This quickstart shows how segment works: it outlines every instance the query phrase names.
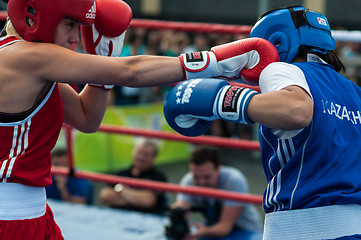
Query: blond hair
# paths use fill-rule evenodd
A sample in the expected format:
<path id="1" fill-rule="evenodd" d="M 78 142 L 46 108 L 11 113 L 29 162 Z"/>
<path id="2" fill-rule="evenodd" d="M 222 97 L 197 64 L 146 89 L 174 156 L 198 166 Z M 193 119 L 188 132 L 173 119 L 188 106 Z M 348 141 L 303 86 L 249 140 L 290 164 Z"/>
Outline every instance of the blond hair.
<path id="1" fill-rule="evenodd" d="M 12 35 L 18 38 L 21 38 L 22 39 L 16 30 L 12 23 L 9 19 L 8 17 L 5 28 L 6 30 L 6 34 L 8 35 Z"/>

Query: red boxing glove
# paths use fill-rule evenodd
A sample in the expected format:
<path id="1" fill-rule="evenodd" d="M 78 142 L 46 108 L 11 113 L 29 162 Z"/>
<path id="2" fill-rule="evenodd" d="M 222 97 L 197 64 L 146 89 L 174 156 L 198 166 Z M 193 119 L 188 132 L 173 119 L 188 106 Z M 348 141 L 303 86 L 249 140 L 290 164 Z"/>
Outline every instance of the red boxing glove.
<path id="1" fill-rule="evenodd" d="M 123 0 L 96 0 L 96 16 L 94 24 L 91 26 L 81 26 L 81 32 L 83 45 L 86 52 L 92 54 L 117 57 L 120 55 L 123 44 L 125 32 L 132 18 L 132 12 L 130 7 Z"/>
<path id="2" fill-rule="evenodd" d="M 117 37 L 121 35 L 126 30 L 129 25 L 132 18 L 132 10 L 128 4 L 121 0 L 96 0 L 96 8 L 97 6 L 96 13 L 95 26 L 98 31 L 102 34 L 108 37 Z"/>
<path id="3" fill-rule="evenodd" d="M 254 85 L 258 85 L 259 76 L 263 69 L 271 63 L 279 61 L 279 55 L 277 50 L 271 42 L 261 38 L 248 38 L 246 39 L 240 40 L 214 47 L 209 51 L 181 54 L 180 57 L 184 72 L 185 79 L 189 79 L 211 77 L 222 78 L 228 80 L 232 80 L 241 79 L 247 83 Z"/>
<path id="4" fill-rule="evenodd" d="M 126 30 L 129 25 L 132 18 L 132 11 L 128 4 L 121 0 L 96 0 L 96 16 L 94 24 L 91 26 L 81 26 L 81 33 L 83 46 L 85 51 L 90 54 L 103 55 L 101 56 L 119 57 L 122 49 Z M 113 85 L 106 85 L 90 84 L 93 86 L 97 86 L 108 90 L 112 89 Z"/>

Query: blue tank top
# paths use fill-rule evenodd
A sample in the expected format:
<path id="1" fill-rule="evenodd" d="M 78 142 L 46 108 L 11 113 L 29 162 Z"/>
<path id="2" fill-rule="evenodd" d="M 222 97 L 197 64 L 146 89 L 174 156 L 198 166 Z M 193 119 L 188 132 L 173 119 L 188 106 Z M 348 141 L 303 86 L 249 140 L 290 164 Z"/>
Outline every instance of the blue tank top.
<path id="1" fill-rule="evenodd" d="M 284 210 L 297 209 L 344 204 L 361 204 L 361 88 L 347 79 L 338 74 L 330 65 L 314 62 L 295 63 L 303 72 L 313 97 L 314 109 L 312 123 L 296 136 L 288 139 L 280 139 L 265 126 L 260 126 L 260 139 L 262 162 L 268 183 L 264 196 L 263 206 L 266 213 Z"/>

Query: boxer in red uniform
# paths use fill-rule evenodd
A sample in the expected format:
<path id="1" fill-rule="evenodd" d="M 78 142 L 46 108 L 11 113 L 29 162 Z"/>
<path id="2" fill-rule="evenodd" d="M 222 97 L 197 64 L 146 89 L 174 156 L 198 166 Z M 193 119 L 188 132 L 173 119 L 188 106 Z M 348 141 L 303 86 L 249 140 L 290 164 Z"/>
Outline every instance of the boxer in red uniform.
<path id="1" fill-rule="evenodd" d="M 63 239 L 61 232 L 54 220 L 52 212 L 46 204 L 45 187 L 51 184 L 51 157 L 50 153 L 56 142 L 63 122 L 83 132 L 91 133 L 98 129 L 107 106 L 110 89 L 112 84 L 134 87 L 141 87 L 170 84 L 186 78 L 199 76 L 214 77 L 240 78 L 242 69 L 247 68 L 256 75 L 278 55 L 276 49 L 266 40 L 243 42 L 236 42 L 230 45 L 219 46 L 211 51 L 179 57 L 141 56 L 118 58 L 124 37 L 124 32 L 132 17 L 130 7 L 120 0 L 45 0 L 9 0 L 7 9 L 9 18 L 6 24 L 6 35 L 0 39 L 0 219 L 0 240 L 49 239 Z M 82 24 L 82 38 L 87 54 L 78 53 L 70 50 L 72 44 L 79 42 L 79 28 Z M 85 84 L 90 83 L 78 94 L 67 84 Z M 263 46 L 263 51 L 255 50 L 258 46 Z M 196 60 L 191 56 L 199 56 Z M 97 11 L 104 14 L 97 15 Z M 252 43 L 254 47 L 248 48 Z"/>

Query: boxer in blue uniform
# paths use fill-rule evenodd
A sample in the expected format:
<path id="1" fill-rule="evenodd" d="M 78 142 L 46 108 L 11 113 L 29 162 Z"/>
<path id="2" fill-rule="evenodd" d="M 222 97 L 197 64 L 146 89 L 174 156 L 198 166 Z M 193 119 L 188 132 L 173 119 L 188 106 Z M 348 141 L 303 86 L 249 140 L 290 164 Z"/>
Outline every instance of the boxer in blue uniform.
<path id="1" fill-rule="evenodd" d="M 251 31 L 250 37 L 258 37 L 268 40 L 277 48 L 281 61 L 268 65 L 262 72 L 259 78 L 260 94 L 250 89 L 232 86 L 226 81 L 210 79 L 197 79 L 183 82 L 174 88 L 167 97 L 164 108 L 164 114 L 170 126 L 183 135 L 194 136 L 201 135 L 210 125 L 212 120 L 219 119 L 244 123 L 260 122 L 259 132 L 262 161 L 268 184 L 264 194 L 263 206 L 266 213 L 263 239 L 361 239 L 361 137 L 361 88 L 342 76 L 338 72 L 344 69 L 343 65 L 334 53 L 335 41 L 332 36 L 329 24 L 325 16 L 319 13 L 307 10 L 302 6 L 293 6 L 288 8 L 272 10 L 262 15 Z"/>

